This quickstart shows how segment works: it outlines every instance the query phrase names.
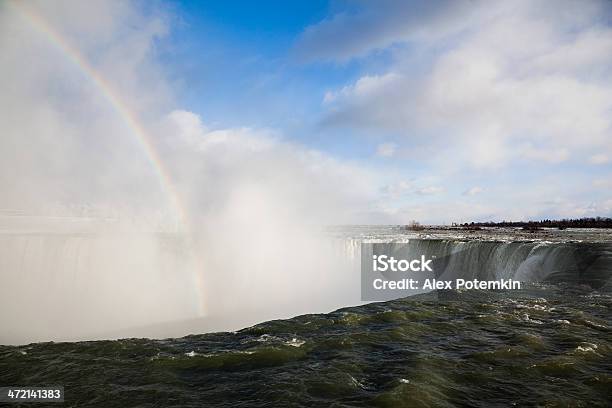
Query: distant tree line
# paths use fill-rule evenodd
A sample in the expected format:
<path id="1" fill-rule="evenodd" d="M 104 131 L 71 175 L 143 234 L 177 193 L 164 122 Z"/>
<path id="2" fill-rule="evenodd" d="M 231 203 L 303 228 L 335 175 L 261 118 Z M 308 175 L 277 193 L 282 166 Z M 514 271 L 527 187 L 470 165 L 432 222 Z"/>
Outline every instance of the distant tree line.
<path id="1" fill-rule="evenodd" d="M 517 227 L 529 230 L 544 228 L 557 228 L 561 229 L 570 228 L 612 228 L 612 218 L 604 217 L 596 217 L 592 218 L 569 219 L 555 220 L 546 219 L 539 221 L 522 221 L 482 222 L 475 222 L 460 224 L 455 224 L 455 226 L 460 226 L 469 229 L 474 229 L 482 227 Z"/>

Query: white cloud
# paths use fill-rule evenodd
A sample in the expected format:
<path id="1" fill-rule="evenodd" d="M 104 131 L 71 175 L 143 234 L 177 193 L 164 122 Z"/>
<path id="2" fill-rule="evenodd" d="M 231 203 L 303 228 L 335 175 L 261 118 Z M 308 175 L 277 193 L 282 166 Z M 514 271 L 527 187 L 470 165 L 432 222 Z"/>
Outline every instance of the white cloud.
<path id="1" fill-rule="evenodd" d="M 518 1 L 510 3 L 483 2 L 467 5 L 457 1 L 451 6 L 463 11 L 452 16 L 448 4 L 423 10 L 413 4 L 386 4 L 375 11 L 368 9 L 355 19 L 372 19 L 369 31 L 356 36 L 367 36 L 370 40 L 363 39 L 364 48 L 353 52 L 337 50 L 339 59 L 365 55 L 374 48 L 388 47 L 396 43 L 409 43 L 411 52 L 390 48 L 396 56 L 387 73 L 369 74 L 335 92 L 329 92 L 327 124 L 399 132 L 405 135 L 404 143 L 411 147 L 415 145 L 430 147 L 432 164 L 449 165 L 443 158 L 452 153 L 454 166 L 472 166 L 480 168 L 494 168 L 512 166 L 531 161 L 555 164 L 585 158 L 595 149 L 610 150 L 612 135 L 612 60 L 607 56 L 612 54 L 612 28 L 603 23 L 603 16 L 610 15 L 611 6 L 603 2 L 571 3 Z M 312 40 L 316 31 L 320 41 L 339 30 L 351 30 L 344 17 L 314 26 L 304 35 Z M 406 24 L 395 26 L 393 13 L 403 13 L 416 13 L 424 21 L 407 20 Z M 413 69 L 415 61 L 432 67 L 426 71 Z M 434 33 L 441 20 L 447 31 Z M 468 14 L 474 18 L 469 25 L 461 17 Z M 428 138 L 419 135 L 436 135 Z"/>
<path id="2" fill-rule="evenodd" d="M 160 138 L 171 136 L 166 147 L 172 154 L 164 157 L 175 178 L 193 203 L 206 203 L 208 207 L 223 208 L 225 199 L 247 184 L 251 190 L 257 187 L 270 194 L 272 199 L 284 204 L 282 212 L 290 213 L 301 219 L 321 225 L 337 222 L 346 223 L 357 221 L 355 213 L 365 210 L 359 207 L 369 200 L 368 194 L 375 189 L 376 184 L 372 173 L 353 164 L 337 160 L 328 155 L 285 140 L 272 131 L 245 128 L 212 130 L 206 128 L 195 113 L 177 110 L 169 114 L 161 127 Z M 199 210 L 194 207 L 193 212 L 197 215 Z"/>
<path id="3" fill-rule="evenodd" d="M 402 180 L 397 182 L 389 184 L 383 187 L 382 190 L 383 195 L 388 198 L 397 199 L 410 195 L 420 195 L 424 196 L 441 194 L 446 190 L 442 187 L 433 185 L 420 186 L 418 182 Z"/>
<path id="4" fill-rule="evenodd" d="M 295 47 L 305 60 L 341 63 L 357 59 L 366 69 L 358 79 L 326 94 L 322 125 L 355 129 L 373 136 L 392 135 L 398 152 L 419 152 L 411 157 L 409 167 L 419 174 L 442 175 L 433 183 L 389 183 L 384 193 L 403 202 L 385 202 L 380 210 L 394 217 L 438 223 L 451 213 L 453 219 L 464 217 L 475 219 L 516 219 L 586 215 L 609 215 L 606 197 L 586 187 L 591 179 L 604 179 L 603 168 L 586 165 L 608 163 L 612 153 L 612 29 L 608 23 L 612 5 L 604 1 L 518 1 L 509 2 L 394 2 L 360 3 L 349 12 L 340 13 L 308 28 Z M 472 198 L 463 205 L 448 201 L 445 195 L 422 198 L 417 192 L 423 185 L 442 188 L 468 180 L 478 180 L 478 185 L 463 192 L 467 196 L 479 196 L 477 209 Z M 564 187 L 556 187 L 561 176 Z M 406 203 L 410 195 L 414 202 L 410 205 Z"/>
<path id="5" fill-rule="evenodd" d="M 592 155 L 589 159 L 589 163 L 597 165 L 604 164 L 608 163 L 610 160 L 607 154 L 596 154 L 596 155 Z"/>
<path id="6" fill-rule="evenodd" d="M 521 149 L 520 153 L 523 157 L 540 162 L 555 163 L 560 163 L 567 160 L 570 156 L 568 149 L 564 148 L 536 148 L 530 145 L 526 145 Z"/>
<path id="7" fill-rule="evenodd" d="M 398 42 L 408 41 L 414 38 L 425 39 L 435 37 L 442 37 L 470 26 L 474 22 L 476 8 L 468 1 L 464 0 L 433 2 L 411 0 L 399 2 L 392 0 L 379 0 L 375 5 L 362 2 L 358 10 L 352 13 L 341 12 L 306 29 L 299 40 L 296 49 L 297 55 L 304 60 L 325 60 L 345 62 L 356 57 L 362 57 L 374 51 L 384 49 Z"/>
<path id="8" fill-rule="evenodd" d="M 475 186 L 471 188 L 465 191 L 464 191 L 463 195 L 472 196 L 482 193 L 484 191 L 481 187 Z"/>
<path id="9" fill-rule="evenodd" d="M 51 3 L 43 2 L 5 2 L 0 9 L 0 75 L 3 79 L 3 91 L 0 95 L 0 125 L 2 132 L 0 139 L 0 175 L 19 175 L 19 183 L 8 177 L 0 177 L 0 208 L 25 208 L 40 212 L 52 203 L 95 202 L 99 205 L 121 206 L 115 198 L 131 196 L 130 202 L 141 209 L 159 200 L 158 184 L 140 144 L 113 104 L 112 98 L 122 99 L 132 114 L 150 124 L 146 117 L 160 114 L 172 102 L 172 94 L 153 52 L 156 43 L 165 32 L 163 12 L 158 10 L 149 14 L 140 11 L 127 2 L 113 3 L 98 1 L 89 2 L 87 7 L 64 1 Z M 107 82 L 104 86 L 97 84 L 83 64 L 73 57 L 76 53 Z"/>
<path id="10" fill-rule="evenodd" d="M 430 45 L 446 41 L 452 44 L 456 38 L 476 32 L 483 21 L 502 21 L 508 16 L 516 16 L 529 7 L 531 16 L 535 18 L 554 19 L 574 29 L 581 29 L 596 22 L 605 26 L 609 6 L 606 1 L 596 0 L 585 2 L 577 2 L 569 0 L 553 1 L 542 1 L 518 0 L 511 2 L 493 2 L 482 0 L 445 0 L 434 2 L 415 0 L 398 1 L 392 0 L 382 0 L 375 3 L 361 2 L 350 12 L 340 12 L 309 27 L 303 32 L 296 46 L 297 55 L 306 60 L 324 60 L 344 62 L 356 58 L 362 58 L 378 51 L 388 49 L 398 44 L 413 44 L 424 43 Z M 563 61 L 564 65 L 568 66 L 568 60 L 561 56 L 568 55 L 579 58 L 590 53 L 578 52 L 569 48 L 547 58 L 554 62 Z M 515 31 L 510 38 L 518 39 L 517 44 L 530 39 L 531 33 Z M 598 54 L 598 58 L 605 60 L 605 55 Z M 572 61 L 570 65 L 579 66 Z"/>
<path id="11" fill-rule="evenodd" d="M 396 144 L 392 143 L 382 143 L 377 146 L 376 154 L 377 156 L 386 157 L 392 157 L 395 153 L 397 148 Z"/>
<path id="12" fill-rule="evenodd" d="M 435 195 L 444 192 L 444 188 L 437 186 L 427 186 L 415 190 L 416 193 L 422 195 Z"/>
<path id="13" fill-rule="evenodd" d="M 404 180 L 383 186 L 381 190 L 384 196 L 389 198 L 396 199 L 400 198 L 400 197 L 413 191 L 414 187 L 412 182 Z"/>
<path id="14" fill-rule="evenodd" d="M 400 76 L 392 72 L 384 75 L 367 75 L 360 78 L 353 84 L 346 86 L 340 90 L 335 92 L 327 92 L 323 101 L 328 103 L 344 97 L 357 98 L 374 96 L 383 88 L 389 85 L 393 86 L 400 77 Z"/>
<path id="15" fill-rule="evenodd" d="M 603 178 L 594 179 L 592 182 L 593 187 L 604 189 L 612 190 L 612 176 L 611 178 L 607 178 L 603 179 Z"/>

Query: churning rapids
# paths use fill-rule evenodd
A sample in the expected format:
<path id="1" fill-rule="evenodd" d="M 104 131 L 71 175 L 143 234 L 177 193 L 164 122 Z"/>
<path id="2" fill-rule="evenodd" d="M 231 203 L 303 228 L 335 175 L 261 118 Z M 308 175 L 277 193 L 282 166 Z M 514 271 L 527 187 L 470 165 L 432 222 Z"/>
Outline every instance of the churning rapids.
<path id="1" fill-rule="evenodd" d="M 332 230 L 340 252 L 357 263 L 361 241 L 405 242 L 417 253 L 446 257 L 437 277 L 474 279 L 511 278 L 526 282 L 523 289 L 504 291 L 437 291 L 401 299 L 344 308 L 327 314 L 308 314 L 289 319 L 268 321 L 239 331 L 202 334 L 166 340 L 138 339 L 0 346 L 0 385 L 64 385 L 66 406 L 84 407 L 317 406 L 447 407 L 458 406 L 492 407 L 519 406 L 608 406 L 612 400 L 612 282 L 611 231 L 550 231 L 530 236 L 517 231 L 480 232 L 475 234 L 447 231 L 404 232 L 394 227 L 356 227 Z M 79 249 L 51 249 L 45 261 L 51 268 L 61 269 L 63 264 L 53 265 L 53 254 L 61 254 L 63 261 Z M 22 238 L 12 248 L 27 244 L 27 238 Z M 35 268 L 24 260 L 18 267 Z M 39 237 L 28 248 L 42 245 Z M 11 251 L 4 250 L 3 256 L 10 259 Z M 174 260 L 164 260 L 172 268 Z"/>

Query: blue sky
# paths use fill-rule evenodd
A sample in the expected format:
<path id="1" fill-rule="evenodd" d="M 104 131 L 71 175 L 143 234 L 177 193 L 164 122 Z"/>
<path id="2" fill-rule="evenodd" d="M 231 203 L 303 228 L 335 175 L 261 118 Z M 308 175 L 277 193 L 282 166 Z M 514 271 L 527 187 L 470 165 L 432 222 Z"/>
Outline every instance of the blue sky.
<path id="1" fill-rule="evenodd" d="M 314 7 L 298 7 L 296 11 L 278 6 L 277 2 L 261 3 L 265 6 L 258 9 L 249 2 L 225 2 L 210 4 L 199 2 L 177 3 L 180 24 L 169 39 L 172 59 L 168 61 L 173 74 L 188 85 L 182 95 L 182 103 L 189 103 L 189 107 L 212 116 L 224 126 L 235 125 L 236 116 L 232 111 L 239 107 L 247 107 L 242 113 L 244 122 L 259 126 L 270 126 L 270 119 L 276 117 L 276 123 L 287 120 L 279 112 L 288 111 L 284 98 L 290 98 L 298 92 L 319 104 L 321 96 L 314 96 L 306 90 L 314 84 L 319 90 L 326 80 L 324 73 L 313 72 L 312 68 L 295 64 L 288 57 L 288 53 L 297 37 L 306 25 L 311 24 L 323 17 L 327 7 L 324 3 L 313 2 Z"/>
<path id="2" fill-rule="evenodd" d="M 289 137 L 316 147 L 333 150 L 342 155 L 349 147 L 359 154 L 363 143 L 355 143 L 349 138 L 342 138 L 341 131 L 332 136 L 318 125 L 323 113 L 322 102 L 325 93 L 359 77 L 359 63 L 331 64 L 303 64 L 294 53 L 295 42 L 305 28 L 322 20 L 333 7 L 326 1 L 288 2 L 272 1 L 260 2 L 237 1 L 233 2 L 176 2 L 176 17 L 179 23 L 168 40 L 166 59 L 170 76 L 179 82 L 180 101 L 184 108 L 199 113 L 206 122 L 215 127 L 247 126 L 280 129 Z"/>
<path id="3" fill-rule="evenodd" d="M 394 198 L 385 199 L 395 212 L 417 204 L 449 206 L 456 202 L 465 207 L 482 204 L 482 212 L 468 215 L 479 218 L 610 215 L 611 207 L 606 187 L 610 186 L 610 121 L 602 116 L 610 113 L 610 99 L 602 94 L 610 90 L 610 58 L 595 57 L 595 53 L 610 51 L 609 6 L 596 0 L 583 9 L 566 2 L 558 13 L 549 13 L 546 2 L 531 5 L 520 1 L 512 5 L 488 5 L 484 3 L 442 2 L 434 5 L 419 1 L 370 3 L 337 1 L 268 2 L 174 2 L 177 23 L 167 41 L 165 60 L 170 77 L 179 82 L 178 91 L 183 108 L 197 113 L 212 128 L 245 127 L 274 129 L 285 138 L 384 173 L 381 190 L 395 190 Z M 518 36 L 505 37 L 516 27 L 531 35 L 533 44 L 528 48 Z M 531 211 L 503 208 L 511 198 L 533 206 Z M 598 127 L 585 130 L 584 142 L 579 141 L 582 124 L 599 122 Z M 579 59 L 562 70 L 563 53 Z M 570 188 L 552 188 L 561 178 Z M 559 103 L 539 111 L 552 98 Z M 524 62 L 530 59 L 542 62 L 537 66 Z"/>
<path id="4" fill-rule="evenodd" d="M 359 8 L 349 2 L 309 1 L 296 2 L 268 1 L 254 3 L 246 1 L 224 2 L 173 2 L 176 23 L 169 37 L 165 39 L 164 58 L 169 76 L 176 81 L 181 108 L 197 113 L 208 126 L 220 129 L 234 127 L 266 128 L 278 132 L 283 138 L 381 172 L 386 175 L 377 189 L 385 190 L 387 183 L 401 180 L 428 177 L 427 170 L 421 168 L 419 163 L 376 155 L 377 146 L 382 143 L 394 144 L 401 136 L 397 131 L 377 128 L 351 128 L 329 125 L 325 95 L 357 81 L 362 75 L 383 74 L 394 59 L 392 52 L 381 50 L 372 58 L 341 61 L 305 60 L 298 43 L 305 30 L 336 13 L 351 12 Z M 427 202 L 427 195 L 415 195 L 410 200 Z"/>
<path id="5" fill-rule="evenodd" d="M 612 7 L 607 0 L 555 0 L 499 2 L 462 0 L 424 1 L 243 1 L 77 2 L 62 0 L 52 6 L 44 2 L 24 3 L 110 85 L 130 110 L 138 112 L 143 128 L 160 140 L 157 155 L 191 197 L 201 188 L 208 196 L 195 200 L 200 204 L 219 192 L 212 188 L 225 184 L 228 196 L 259 174 L 259 181 L 275 172 L 294 175 L 278 185 L 257 187 L 283 195 L 299 184 L 314 189 L 306 195 L 328 197 L 341 215 L 353 209 L 357 215 L 346 222 L 405 223 L 413 219 L 430 223 L 482 220 L 612 216 Z M 69 171 L 93 160 L 111 173 L 122 167 L 96 152 L 100 144 L 116 158 L 138 153 L 124 151 L 121 122 L 75 65 L 9 8 L 0 6 L 4 34 L 3 51 L 0 73 L 12 87 L 2 95 L 11 110 L 0 111 L 7 146 L 20 145 L 27 135 L 44 146 L 54 139 L 60 160 L 35 151 L 31 156 L 32 174 L 57 175 L 57 180 L 37 180 L 31 185 L 58 186 L 58 201 L 81 198 L 82 185 L 105 198 L 113 177 L 107 176 L 99 192 L 88 177 L 76 182 L 71 195 L 62 190 Z M 190 172 L 180 173 L 185 166 L 173 143 L 187 143 L 185 154 L 195 159 Z M 213 141 L 228 144 L 221 157 L 208 157 Z M 139 175 L 131 180 L 119 173 L 125 186 L 138 185 L 145 169 L 131 169 Z M 31 162 L 2 156 L 3 161 L 17 167 Z M 41 157 L 51 161 L 44 172 L 37 167 Z M 249 169 L 243 157 L 260 158 Z M 205 163 L 219 159 L 219 168 Z M 225 159 L 241 157 L 230 166 Z M 150 202 L 140 193 L 137 202 Z M 73 160 L 92 155 L 91 160 Z"/>

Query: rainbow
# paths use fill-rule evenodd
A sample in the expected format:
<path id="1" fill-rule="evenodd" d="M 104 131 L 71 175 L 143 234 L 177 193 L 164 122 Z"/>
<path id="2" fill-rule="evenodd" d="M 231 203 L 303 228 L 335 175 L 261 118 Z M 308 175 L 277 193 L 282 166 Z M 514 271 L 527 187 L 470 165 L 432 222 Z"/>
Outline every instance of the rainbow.
<path id="1" fill-rule="evenodd" d="M 182 204 L 180 195 L 175 188 L 170 175 L 159 155 L 152 140 L 134 112 L 132 112 L 127 104 L 104 77 L 100 75 L 81 53 L 65 39 L 43 18 L 22 2 L 13 0 L 5 2 L 35 30 L 44 37 L 59 51 L 79 69 L 105 99 L 123 121 L 126 127 L 134 137 L 137 143 L 141 147 L 157 178 L 164 194 L 169 200 L 171 207 L 177 218 L 177 229 L 189 236 L 193 244 L 189 227 L 190 223 L 186 207 Z M 205 315 L 204 288 L 202 277 L 202 263 L 195 250 L 196 269 L 193 273 L 193 286 L 196 291 L 196 311 L 199 317 Z"/>

